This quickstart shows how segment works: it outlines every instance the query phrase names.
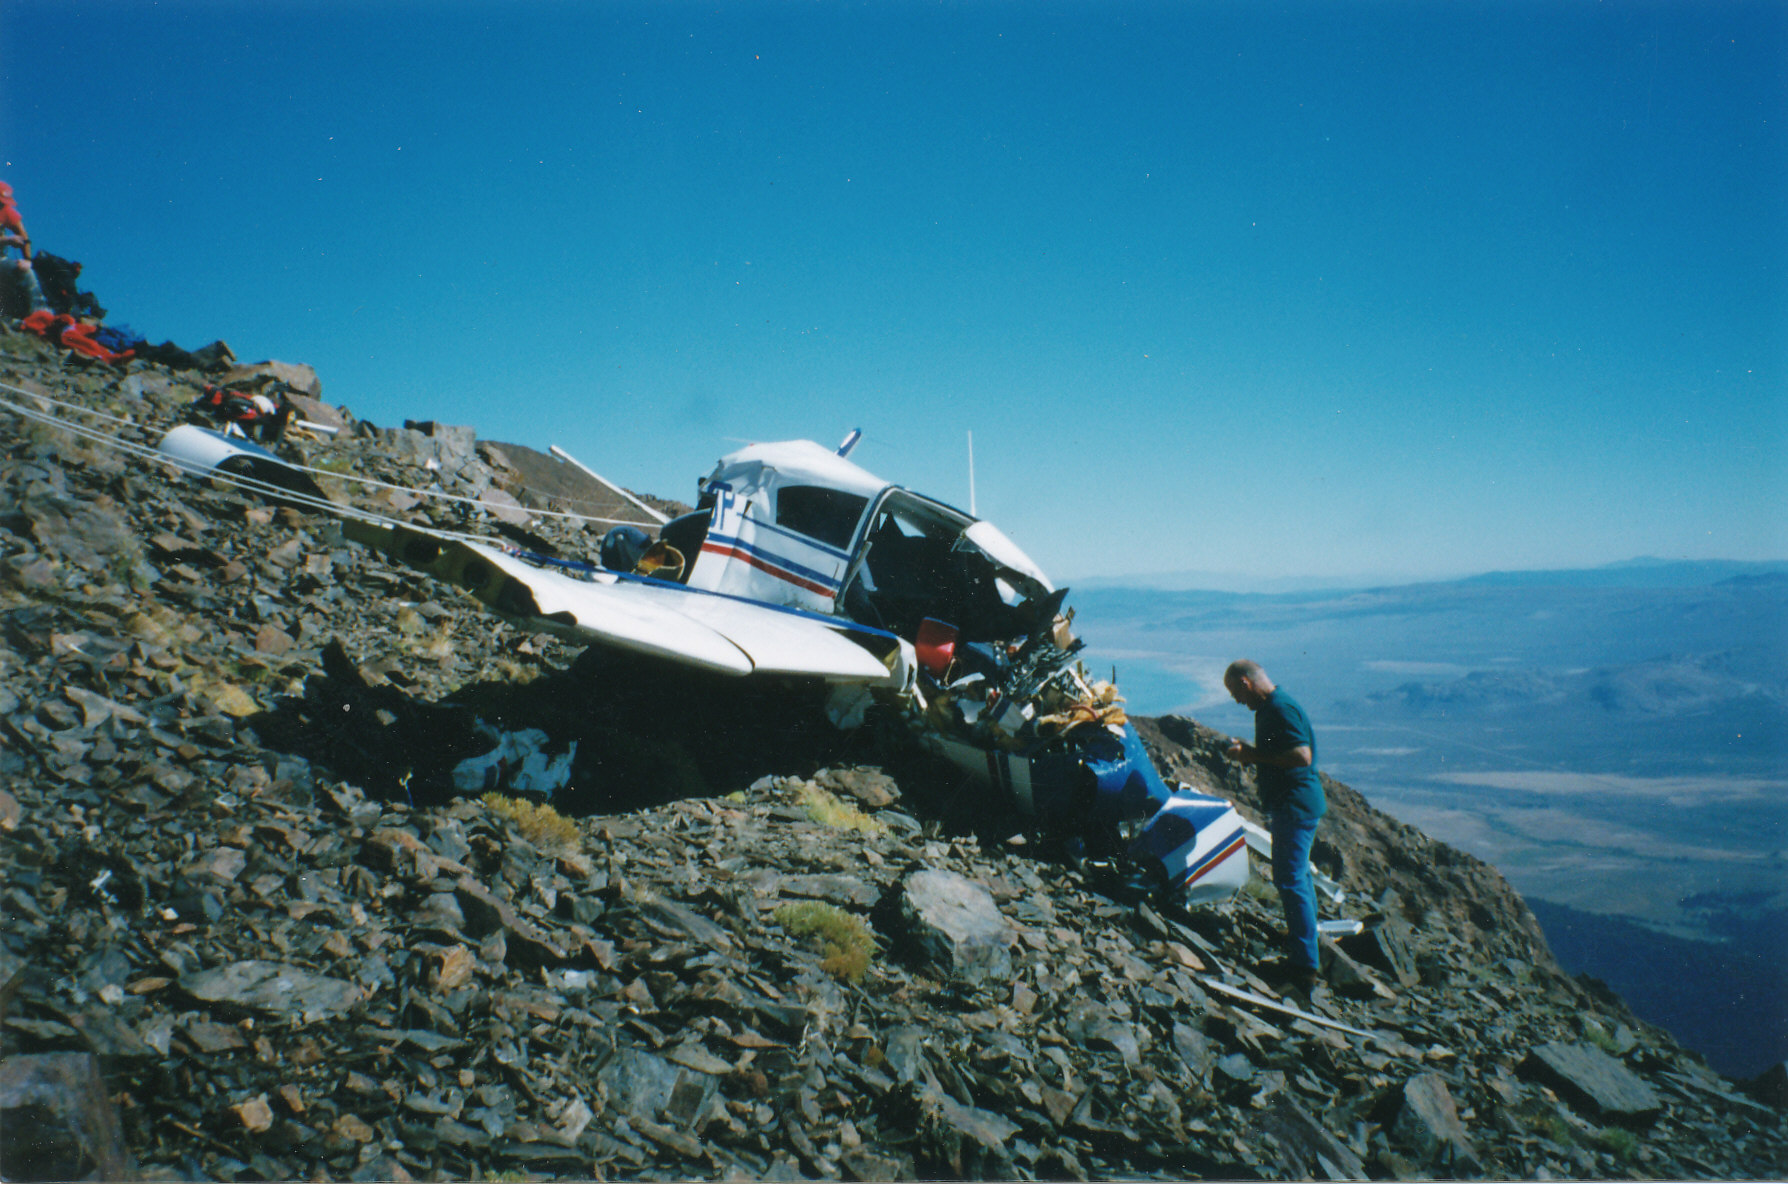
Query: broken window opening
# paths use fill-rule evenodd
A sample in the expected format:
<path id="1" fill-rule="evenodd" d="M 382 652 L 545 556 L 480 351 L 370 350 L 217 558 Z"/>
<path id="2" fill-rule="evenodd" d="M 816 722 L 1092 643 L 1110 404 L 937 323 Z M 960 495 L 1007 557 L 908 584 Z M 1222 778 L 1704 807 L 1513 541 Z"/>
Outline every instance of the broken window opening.
<path id="1" fill-rule="evenodd" d="M 824 486 L 810 485 L 791 485 L 780 488 L 776 493 L 775 521 L 779 525 L 841 550 L 848 550 L 869 500 L 862 495 Z"/>
<path id="2" fill-rule="evenodd" d="M 1045 588 L 1026 575 L 1006 569 L 989 557 L 966 533 L 976 520 L 940 503 L 895 488 L 885 495 L 877 508 L 839 601 L 846 615 L 859 622 L 885 628 L 910 641 L 917 637 L 922 622 L 928 617 L 954 625 L 964 643 L 1004 641 L 1027 636 L 1038 628 L 1037 607 Z"/>

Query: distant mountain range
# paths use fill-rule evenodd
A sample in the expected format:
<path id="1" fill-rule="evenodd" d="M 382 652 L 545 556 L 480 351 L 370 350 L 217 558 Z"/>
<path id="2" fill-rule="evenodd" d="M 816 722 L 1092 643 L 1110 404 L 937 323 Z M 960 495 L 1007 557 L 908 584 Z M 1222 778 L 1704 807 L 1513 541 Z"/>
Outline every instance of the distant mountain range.
<path id="1" fill-rule="evenodd" d="M 1398 587 L 1423 587 L 1448 584 L 1535 587 L 1701 587 L 1731 579 L 1762 578 L 1788 579 L 1788 561 L 1682 560 L 1642 557 L 1590 568 L 1494 571 L 1454 578 L 1413 581 L 1395 576 L 1363 574 L 1339 577 L 1256 577 L 1233 572 L 1184 570 L 1123 576 L 1088 576 L 1064 580 L 1076 590 L 1111 589 L 1277 595 L 1319 593 Z"/>
<path id="2" fill-rule="evenodd" d="M 1639 715 L 1657 718 L 1719 714 L 1740 718 L 1774 714 L 1778 723 L 1788 724 L 1788 684 L 1777 671 L 1759 669 L 1760 652 L 1731 651 L 1712 655 L 1668 656 L 1614 667 L 1553 673 L 1536 670 L 1475 671 L 1447 682 L 1407 682 L 1394 689 L 1369 695 L 1365 701 L 1378 709 L 1395 709 L 1426 715 L 1466 709 L 1495 712 L 1541 709 L 1552 711 L 1565 704 L 1591 704 L 1608 713 Z"/>
<path id="3" fill-rule="evenodd" d="M 1458 583 L 1513 587 L 1559 586 L 1648 588 L 1701 587 L 1728 581 L 1749 579 L 1788 580 L 1788 561 L 1754 562 L 1723 560 L 1685 561 L 1647 557 L 1634 559 L 1593 568 L 1525 571 L 1496 571 L 1462 579 Z"/>

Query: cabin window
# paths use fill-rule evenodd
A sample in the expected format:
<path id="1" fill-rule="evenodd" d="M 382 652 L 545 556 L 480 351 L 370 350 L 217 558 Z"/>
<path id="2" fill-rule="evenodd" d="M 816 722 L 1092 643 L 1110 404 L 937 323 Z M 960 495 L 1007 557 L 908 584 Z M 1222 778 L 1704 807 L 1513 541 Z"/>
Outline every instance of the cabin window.
<path id="1" fill-rule="evenodd" d="M 867 502 L 865 496 L 822 486 L 786 486 L 777 491 L 776 520 L 779 525 L 840 549 L 848 549 Z"/>
<path id="2" fill-rule="evenodd" d="M 853 620 L 880 627 L 912 641 L 926 617 L 954 625 L 965 643 L 1003 641 L 1027 636 L 1053 615 L 1054 609 L 1033 597 L 1046 589 L 1019 573 L 1006 571 L 964 533 L 974 520 L 946 507 L 896 489 L 890 492 L 873 518 L 860 558 L 839 598 L 843 612 Z"/>

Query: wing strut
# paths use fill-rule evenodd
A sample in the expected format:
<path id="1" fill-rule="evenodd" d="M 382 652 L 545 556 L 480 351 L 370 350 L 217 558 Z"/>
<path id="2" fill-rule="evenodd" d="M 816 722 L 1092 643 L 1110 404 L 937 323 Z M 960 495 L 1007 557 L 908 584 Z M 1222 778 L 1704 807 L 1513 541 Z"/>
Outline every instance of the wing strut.
<path id="1" fill-rule="evenodd" d="M 581 463 L 557 445 L 550 445 L 550 452 L 557 457 L 571 464 L 585 474 L 619 495 L 644 512 L 659 524 L 669 522 L 667 516 L 647 505 L 633 495 Z"/>

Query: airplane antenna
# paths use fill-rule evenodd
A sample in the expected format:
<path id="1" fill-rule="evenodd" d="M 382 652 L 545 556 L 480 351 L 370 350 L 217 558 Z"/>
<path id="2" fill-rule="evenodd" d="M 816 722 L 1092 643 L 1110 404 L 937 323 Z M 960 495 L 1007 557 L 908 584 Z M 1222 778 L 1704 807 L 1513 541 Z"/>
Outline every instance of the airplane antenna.
<path id="1" fill-rule="evenodd" d="M 557 445 L 550 445 L 550 452 L 561 459 L 568 462 L 591 478 L 623 497 L 661 524 L 670 521 L 665 515 L 647 505 L 634 496 L 579 462 Z"/>
<path id="2" fill-rule="evenodd" d="M 862 436 L 862 431 L 859 427 L 851 430 L 837 448 L 837 455 L 846 458 L 859 442 Z"/>
<path id="3" fill-rule="evenodd" d="M 969 487 L 969 512 L 971 516 L 977 516 L 976 503 L 974 464 L 973 441 L 972 430 L 968 430 L 967 435 Z"/>

